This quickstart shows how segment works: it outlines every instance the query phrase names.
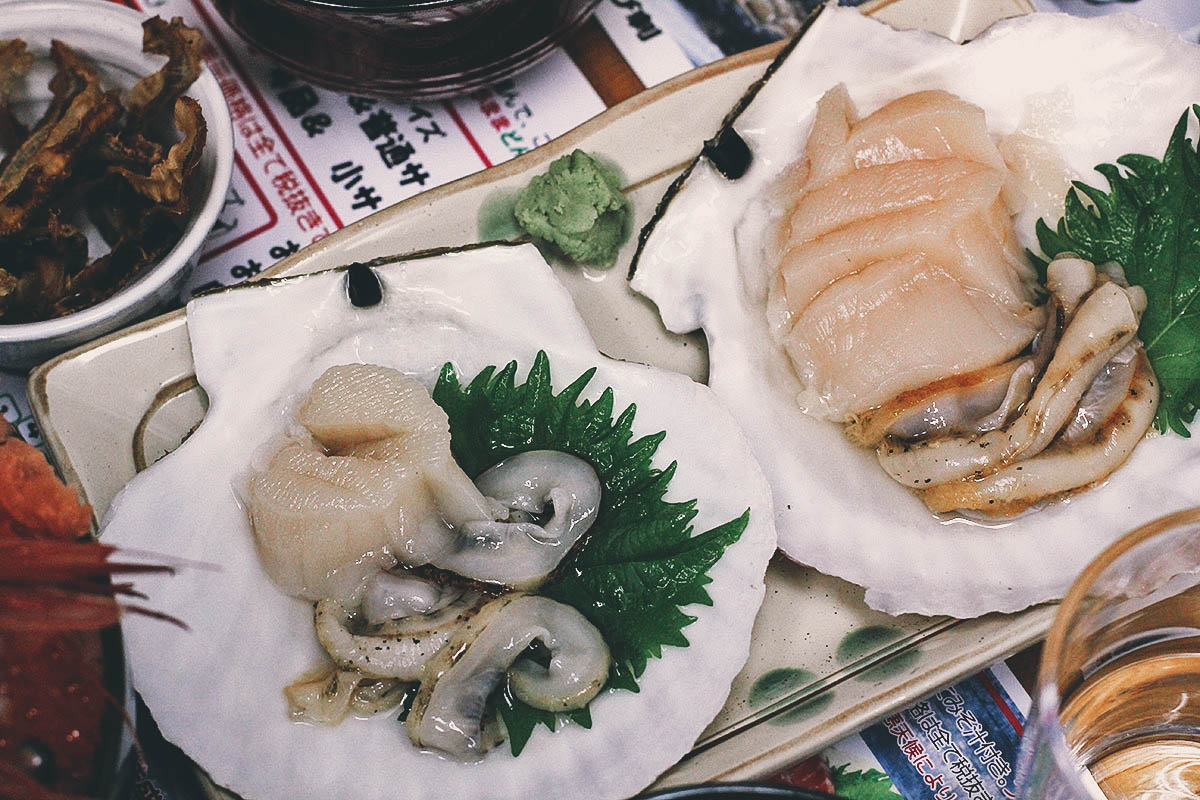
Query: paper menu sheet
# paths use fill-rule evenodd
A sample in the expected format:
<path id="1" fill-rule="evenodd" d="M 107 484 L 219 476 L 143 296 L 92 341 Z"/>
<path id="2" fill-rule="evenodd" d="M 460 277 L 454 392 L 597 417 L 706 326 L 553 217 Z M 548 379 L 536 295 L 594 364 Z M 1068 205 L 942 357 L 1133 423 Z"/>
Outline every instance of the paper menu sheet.
<path id="1" fill-rule="evenodd" d="M 0 418 L 9 423 L 24 440 L 38 447 L 43 445 L 40 430 L 33 416 L 24 391 L 24 380 L 0 373 Z"/>
<path id="2" fill-rule="evenodd" d="M 774 775 L 770 781 L 827 791 L 850 800 L 1012 800 L 1017 796 L 1014 785 L 1018 746 L 1031 705 L 1029 696 L 1003 661 L 987 670 L 890 715 L 837 744 Z"/>

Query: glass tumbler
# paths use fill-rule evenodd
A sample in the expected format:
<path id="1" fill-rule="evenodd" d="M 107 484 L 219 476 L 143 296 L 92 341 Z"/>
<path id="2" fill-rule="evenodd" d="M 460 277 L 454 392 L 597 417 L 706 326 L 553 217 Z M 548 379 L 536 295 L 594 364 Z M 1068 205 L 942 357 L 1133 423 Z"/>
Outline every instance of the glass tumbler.
<path id="1" fill-rule="evenodd" d="M 1199 508 L 1170 515 L 1129 533 L 1104 552 L 1080 575 L 1061 605 L 1046 642 L 1018 769 L 1019 797 L 1029 800 L 1188 800 L 1200 799 L 1200 512 Z"/>

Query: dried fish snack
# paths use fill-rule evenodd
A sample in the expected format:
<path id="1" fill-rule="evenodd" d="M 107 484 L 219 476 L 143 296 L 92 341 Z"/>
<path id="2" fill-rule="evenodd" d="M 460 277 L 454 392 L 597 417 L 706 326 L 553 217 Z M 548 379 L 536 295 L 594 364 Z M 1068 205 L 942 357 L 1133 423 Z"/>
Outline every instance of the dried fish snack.
<path id="1" fill-rule="evenodd" d="M 82 269 L 87 262 L 87 241 L 85 236 L 73 226 L 61 221 L 57 215 L 52 214 L 45 225 L 0 242 L 0 263 L 7 264 L 8 271 L 17 276 L 15 287 L 9 298 L 10 309 L 5 319 L 12 322 L 25 322 L 54 315 L 49 304 L 66 292 L 68 277 Z"/>
<path id="2" fill-rule="evenodd" d="M 166 156 L 152 165 L 147 176 L 123 166 L 116 166 L 111 169 L 126 179 L 137 192 L 154 202 L 163 206 L 169 212 L 179 214 L 187 212 L 185 190 L 199 163 L 205 143 L 207 130 L 199 104 L 193 98 L 181 97 L 175 101 L 174 119 L 176 127 L 183 135 L 183 139 L 171 147 Z"/>
<path id="3" fill-rule="evenodd" d="M 0 266 L 0 316 L 4 315 L 19 283 L 16 277 Z"/>
<path id="4" fill-rule="evenodd" d="M 106 134 L 103 139 L 96 147 L 100 162 L 107 166 L 130 168 L 146 172 L 162 158 L 163 147 L 157 142 L 146 139 L 140 132 L 119 134 L 113 133 Z"/>
<path id="5" fill-rule="evenodd" d="M 121 111 L 115 92 L 104 92 L 96 72 L 67 46 L 55 40 L 51 48 L 51 57 L 59 69 L 50 84 L 54 97 L 46 113 L 0 173 L 0 236 L 11 235 L 34 223 L 36 219 L 52 202 L 52 194 L 70 175 L 76 161 L 83 157 L 90 142 L 116 121 Z"/>
<path id="6" fill-rule="evenodd" d="M 182 95 L 201 73 L 204 42 L 201 33 L 175 18 L 168 22 L 156 17 L 144 22 L 143 51 L 168 57 L 162 69 L 141 79 L 124 95 L 103 85 L 99 72 L 82 53 L 57 40 L 51 43 L 50 57 L 57 69 L 50 82 L 52 100 L 40 119 L 31 125 L 17 118 L 8 106 L 35 59 L 19 38 L 0 42 L 0 324 L 28 322 L 63 316 L 102 301 L 140 276 L 144 268 L 162 258 L 179 240 L 192 204 L 196 173 L 206 142 L 208 129 L 198 102 Z M 77 227 L 90 222 L 109 246 L 109 252 L 89 255 L 86 236 Z M 172 122 L 179 135 L 169 142 L 161 138 Z"/>
<path id="7" fill-rule="evenodd" d="M 12 113 L 9 107 L 10 98 L 17 83 L 28 73 L 33 61 L 33 55 L 29 53 L 23 40 L 0 40 L 0 150 L 11 152 L 15 150 L 28 134 L 28 130 Z M 0 170 L 4 162 L 0 159 Z"/>
<path id="8" fill-rule="evenodd" d="M 153 119 L 157 114 L 173 107 L 175 102 L 198 77 L 202 68 L 203 37 L 199 30 L 186 26 L 178 16 L 168 23 L 155 16 L 143 24 L 143 52 L 168 56 L 168 62 L 157 72 L 141 79 L 132 89 L 125 105 L 129 116 L 126 128 L 135 131 L 148 120 Z"/>
<path id="9" fill-rule="evenodd" d="M 94 260 L 72 277 L 65 292 L 55 301 L 50 316 L 59 317 L 80 310 L 96 303 L 127 285 L 136 275 L 141 266 L 156 261 L 168 252 L 179 236 L 178 221 L 154 207 L 141 221 L 139 225 L 116 242 L 108 253 Z"/>

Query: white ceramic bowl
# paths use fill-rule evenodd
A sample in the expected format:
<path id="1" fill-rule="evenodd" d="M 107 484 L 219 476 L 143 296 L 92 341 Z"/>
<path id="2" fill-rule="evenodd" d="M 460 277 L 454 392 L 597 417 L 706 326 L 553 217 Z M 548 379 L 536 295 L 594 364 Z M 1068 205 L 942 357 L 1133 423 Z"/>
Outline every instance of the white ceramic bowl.
<path id="1" fill-rule="evenodd" d="M 206 68 L 187 93 L 199 102 L 207 125 L 207 142 L 197 173 L 200 184 L 181 238 L 159 262 L 143 271 L 141 277 L 108 299 L 67 316 L 41 322 L 0 325 L 0 367 L 28 367 L 147 316 L 176 298 L 199 257 L 200 249 L 223 204 L 233 165 L 233 134 L 228 109 L 217 81 Z M 59 39 L 88 56 L 99 68 L 107 85 L 127 89 L 139 78 L 157 70 L 165 59 L 142 54 L 142 28 L 143 14 L 104 0 L 0 0 L 0 39 L 23 38 L 37 59 L 13 107 L 27 119 L 49 101 L 48 80 L 54 69 L 47 58 L 51 39 Z M 100 240 L 90 235 L 90 259 L 103 252 Z"/>

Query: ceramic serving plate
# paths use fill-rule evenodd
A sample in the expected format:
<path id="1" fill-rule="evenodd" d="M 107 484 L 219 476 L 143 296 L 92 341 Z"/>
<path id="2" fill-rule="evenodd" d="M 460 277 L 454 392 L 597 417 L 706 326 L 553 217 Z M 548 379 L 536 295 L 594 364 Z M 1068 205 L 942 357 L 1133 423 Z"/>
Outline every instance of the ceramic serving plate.
<path id="1" fill-rule="evenodd" d="M 915 616 L 891 617 L 867 608 L 860 588 L 776 557 L 768 573 L 766 598 L 755 624 L 749 661 L 734 682 L 728 702 L 686 757 L 659 780 L 658 786 L 761 777 L 831 743 L 879 717 L 1019 649 L 1043 635 L 1053 614 L 1050 608 L 964 620 Z M 271 275 L 294 275 L 398 253 L 456 245 L 495 237 L 494 210 L 553 160 L 578 146 L 621 165 L 638 228 L 648 220 L 664 191 L 780 49 L 770 46 L 708 66 L 638 95 L 557 140 L 515 160 L 407 200 L 343 230 L 276 265 Z M 39 367 L 31 376 L 30 396 L 45 439 L 66 477 L 81 487 L 98 515 L 103 515 L 115 494 L 134 474 L 175 447 L 202 420 L 207 404 L 195 381 L 185 318 L 179 311 L 115 334 Z M 611 357 L 661 366 L 704 381 L 708 372 L 702 339 L 664 331 L 652 304 L 631 292 L 624 274 L 635 244 L 629 242 L 612 270 L 598 273 L 555 264 L 556 275 L 570 291 L 599 349 Z M 1024 0 L 980 0 L 954 16 L 944 2 L 883 0 L 872 7 L 892 25 L 928 28 L 961 40 L 996 18 L 1032 10 Z"/>

